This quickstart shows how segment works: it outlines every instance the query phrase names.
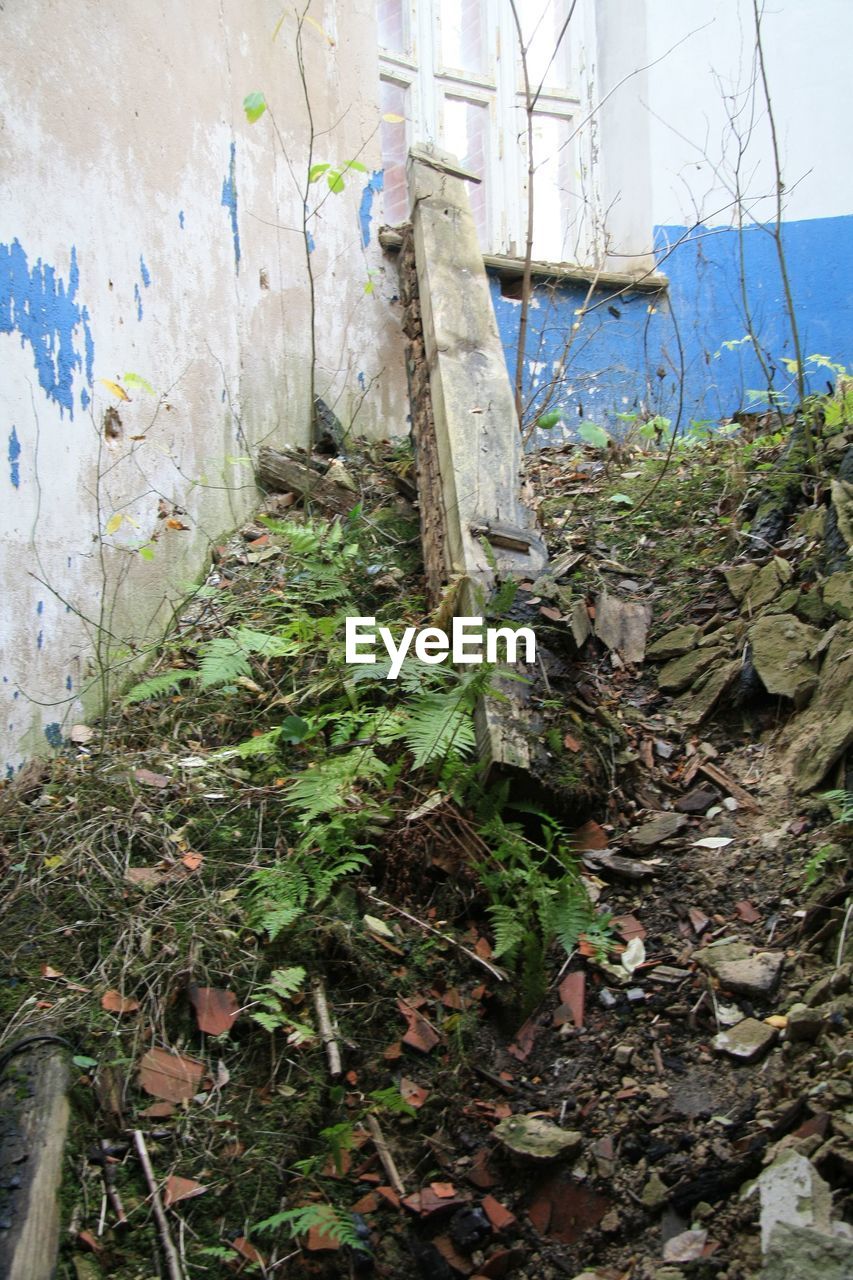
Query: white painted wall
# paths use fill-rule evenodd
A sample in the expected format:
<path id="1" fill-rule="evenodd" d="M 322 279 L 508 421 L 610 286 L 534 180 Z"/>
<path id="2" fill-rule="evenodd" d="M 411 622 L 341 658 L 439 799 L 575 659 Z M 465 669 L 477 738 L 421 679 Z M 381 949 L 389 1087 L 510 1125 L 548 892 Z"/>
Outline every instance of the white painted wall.
<path id="1" fill-rule="evenodd" d="M 208 548 L 250 511 L 256 496 L 246 457 L 259 442 L 305 444 L 308 430 L 308 299 L 297 193 L 268 116 L 248 125 L 241 102 L 251 90 L 266 93 L 296 172 L 305 165 L 305 111 L 294 63 L 294 22 L 290 15 L 272 40 L 283 9 L 277 0 L 195 0 L 186 6 L 143 0 L 129 8 L 84 0 L 72 7 L 32 0 L 5 6 L 0 21 L 0 245 L 20 244 L 30 276 L 28 289 L 15 282 L 15 304 L 0 301 L 0 324 L 16 323 L 15 332 L 0 332 L 0 578 L 3 588 L 0 678 L 1 768 L 14 767 L 81 717 L 93 691 L 94 636 L 110 632 L 107 648 L 127 655 L 155 639 L 186 585 L 204 571 Z M 397 322 L 386 300 L 395 288 L 374 237 L 363 249 L 358 214 L 365 178 L 361 174 L 326 202 L 314 226 L 318 332 L 318 388 L 346 423 L 369 385 L 357 426 L 379 434 L 402 431 L 403 377 Z M 317 130 L 332 130 L 317 142 L 316 161 L 358 159 L 377 168 L 377 58 L 372 0 L 349 0 L 344 21 L 332 0 L 315 0 L 305 32 L 306 63 Z M 72 370 L 73 416 L 40 383 L 33 344 L 21 339 L 46 263 L 68 290 L 73 248 L 79 276 L 74 303 L 86 311 L 94 352 L 91 386 L 86 379 L 83 318 L 68 334 L 84 367 Z M 240 254 L 238 272 L 230 209 L 222 203 L 233 147 Z M 119 413 L 118 438 L 106 439 L 104 414 L 110 405 Z M 58 357 L 47 334 L 36 340 L 44 368 Z M 131 399 L 120 403 L 99 379 L 123 382 Z M 125 381 L 129 371 L 150 382 L 154 396 Z M 370 270 L 375 292 L 363 292 Z"/>
<path id="2" fill-rule="evenodd" d="M 754 74 L 754 20 L 751 0 L 598 0 L 598 93 L 601 101 L 603 191 L 615 253 L 637 253 L 646 248 L 654 224 L 732 224 L 733 174 L 738 148 L 726 110 L 739 108 L 743 134 L 752 133 L 742 164 L 742 188 L 757 219 L 775 217 L 774 201 L 760 198 L 774 191 L 769 132 L 760 82 L 752 109 L 748 88 Z M 786 184 L 785 217 L 792 220 L 845 216 L 853 213 L 853 171 L 838 145 L 853 114 L 853 78 L 847 73 L 845 55 L 853 43 L 853 4 L 845 0 L 781 0 L 766 4 L 762 25 L 765 58 Z"/>

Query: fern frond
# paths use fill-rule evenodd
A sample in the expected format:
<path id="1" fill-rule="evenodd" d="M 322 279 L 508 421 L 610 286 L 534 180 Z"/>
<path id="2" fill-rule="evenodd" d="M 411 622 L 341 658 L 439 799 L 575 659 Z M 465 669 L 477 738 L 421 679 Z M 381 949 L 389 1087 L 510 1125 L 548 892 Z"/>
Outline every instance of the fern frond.
<path id="1" fill-rule="evenodd" d="M 204 644 L 200 657 L 199 682 L 204 689 L 214 685 L 231 683 L 239 677 L 251 677 L 251 669 L 246 653 L 233 637 L 218 637 Z"/>
<path id="2" fill-rule="evenodd" d="M 312 1204 L 278 1213 L 254 1225 L 251 1230 L 255 1232 L 275 1231 L 284 1228 L 293 1240 L 314 1229 L 345 1246 L 362 1251 L 369 1251 L 356 1231 L 350 1216 L 339 1211 L 329 1204 Z"/>
<path id="3" fill-rule="evenodd" d="M 261 912 L 259 922 L 261 927 L 267 934 L 270 942 L 274 942 L 283 929 L 288 927 L 304 914 L 304 909 L 300 906 L 287 904 L 280 906 L 275 906 Z"/>
<path id="4" fill-rule="evenodd" d="M 502 956 L 512 957 L 517 951 L 525 936 L 526 930 L 524 921 L 516 907 L 503 904 L 492 904 L 487 910 L 491 921 L 495 940 L 493 948 L 493 955 L 496 959 Z"/>
<path id="5" fill-rule="evenodd" d="M 441 763 L 451 751 L 459 755 L 465 755 L 473 749 L 476 743 L 471 709 L 467 701 L 457 690 L 424 694 L 410 703 L 404 734 L 406 744 L 412 753 L 414 768 L 420 768 L 431 763 Z"/>
<path id="6" fill-rule="evenodd" d="M 265 657 L 280 657 L 293 656 L 298 650 L 299 646 L 291 639 L 285 636 L 272 634 L 240 626 L 235 633 L 236 643 L 247 651 Z"/>
<path id="7" fill-rule="evenodd" d="M 133 704 L 176 691 L 182 682 L 197 679 L 197 672 L 184 669 L 170 669 L 135 685 L 128 691 L 123 700 L 125 704 Z"/>
<path id="8" fill-rule="evenodd" d="M 386 772 L 386 767 L 369 748 L 357 748 L 345 755 L 329 758 L 320 762 L 313 768 L 298 775 L 285 794 L 288 805 L 298 811 L 302 825 L 309 824 L 322 815 L 329 814 L 342 807 L 346 795 L 359 784 L 372 784 Z"/>
<path id="9" fill-rule="evenodd" d="M 273 991 L 275 995 L 283 999 L 289 999 L 302 985 L 306 976 L 306 970 L 300 966 L 294 966 L 286 969 L 277 969 L 272 971 L 269 981 L 265 986 Z"/>

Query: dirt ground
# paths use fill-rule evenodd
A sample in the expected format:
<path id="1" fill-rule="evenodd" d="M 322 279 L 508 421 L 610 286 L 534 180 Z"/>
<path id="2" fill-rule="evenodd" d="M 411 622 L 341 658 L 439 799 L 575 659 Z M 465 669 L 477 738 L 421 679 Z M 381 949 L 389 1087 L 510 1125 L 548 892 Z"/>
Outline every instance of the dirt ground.
<path id="1" fill-rule="evenodd" d="M 251 758 L 202 767 L 213 749 L 267 729 L 275 705 L 303 715 L 295 683 L 264 681 L 283 659 L 263 655 L 225 698 L 180 687 L 117 712 L 103 732 L 1 792 L 5 878 L 4 1047 L 34 1027 L 63 1035 L 75 1049 L 59 1275 L 82 1279 L 165 1275 L 161 1241 L 129 1134 L 144 1132 L 185 1275 L 346 1276 L 619 1280 L 738 1280 L 853 1275 L 842 1225 L 851 1220 L 850 810 L 843 753 L 818 787 L 798 793 L 791 771 L 793 700 L 734 675 L 698 721 L 699 686 L 667 680 L 667 636 L 688 627 L 686 656 L 713 652 L 712 675 L 743 653 L 754 618 L 733 595 L 724 570 L 779 558 L 792 568 L 765 610 L 793 583 L 805 601 L 815 590 L 809 537 L 794 525 L 759 559 L 738 531 L 754 460 L 780 457 L 778 441 L 746 460 L 730 445 L 682 456 L 662 475 L 639 454 L 550 449 L 532 460 L 526 480 L 560 577 L 522 585 L 516 599 L 537 622 L 542 669 L 532 695 L 547 778 L 559 777 L 561 800 L 543 827 L 566 841 L 607 935 L 583 930 L 569 951 L 549 940 L 539 988 L 497 948 L 480 876 L 496 852 L 488 827 L 451 787 L 402 767 L 371 832 L 368 856 L 302 921 L 270 939 L 248 909 L 254 875 L 292 840 L 281 792 L 303 745 L 258 772 Z M 348 461 L 369 519 L 394 512 L 386 558 L 371 573 L 380 597 L 417 613 L 418 569 L 404 458 L 376 448 L 368 458 Z M 226 635 L 225 593 L 268 630 L 270 601 L 285 590 L 272 536 L 261 527 L 221 551 L 208 593 L 182 623 L 182 637 Z M 801 1217 L 827 1244 L 805 1271 L 761 1249 L 774 1201 L 766 1180 L 791 1154 L 832 1201 L 825 1218 Z M 271 1032 L 250 1017 L 262 980 L 298 962 L 316 980 Z M 316 981 L 322 981 L 342 1062 L 332 1074 L 322 1033 L 302 1044 L 286 1030 L 315 1016 Z M 541 788 L 532 807 L 522 779 L 505 794 L 507 820 L 542 841 Z M 342 1241 L 322 1212 L 301 1231 L 257 1226 L 279 1212 L 330 1206 L 351 1228 Z M 157 1077 L 155 1051 L 200 1066 L 191 1086 L 171 1092 Z M 614 599 L 622 637 L 610 645 L 593 632 Z M 123 1226 L 104 1190 L 104 1157 L 129 1219 Z M 17 1210 L 11 1183 L 0 1196 L 4 1220 Z M 845 621 L 827 614 L 813 624 L 827 632 Z M 317 653 L 310 674 L 317 688 L 324 663 Z M 644 660 L 625 656 L 640 634 Z M 578 605 L 594 634 L 580 638 Z M 526 1149 L 540 1130 L 548 1151 Z"/>

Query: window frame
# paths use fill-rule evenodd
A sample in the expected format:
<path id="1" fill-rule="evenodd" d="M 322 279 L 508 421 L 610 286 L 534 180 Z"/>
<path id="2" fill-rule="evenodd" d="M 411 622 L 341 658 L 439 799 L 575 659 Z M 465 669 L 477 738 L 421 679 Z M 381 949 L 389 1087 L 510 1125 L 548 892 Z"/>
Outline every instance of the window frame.
<path id="1" fill-rule="evenodd" d="M 409 50 L 404 54 L 379 48 L 380 77 L 408 87 L 412 116 L 406 120 L 407 144 L 418 141 L 443 143 L 443 102 L 446 97 L 489 104 L 490 126 L 484 182 L 486 187 L 487 219 L 485 252 L 491 256 L 522 257 L 525 251 L 527 202 L 526 103 L 515 25 L 508 0 L 482 0 L 487 72 L 477 73 L 442 66 L 441 0 L 402 0 L 404 31 L 408 32 Z M 587 52 L 594 47 L 595 25 L 594 0 L 578 0 L 569 30 L 568 85 L 547 85 L 538 98 L 536 114 L 563 119 L 576 131 L 593 103 L 594 66 Z M 579 131 L 572 142 L 581 188 L 579 223 L 571 238 L 579 247 L 579 262 L 595 262 L 599 257 L 596 175 L 592 161 L 595 147 L 595 116 L 588 127 Z"/>

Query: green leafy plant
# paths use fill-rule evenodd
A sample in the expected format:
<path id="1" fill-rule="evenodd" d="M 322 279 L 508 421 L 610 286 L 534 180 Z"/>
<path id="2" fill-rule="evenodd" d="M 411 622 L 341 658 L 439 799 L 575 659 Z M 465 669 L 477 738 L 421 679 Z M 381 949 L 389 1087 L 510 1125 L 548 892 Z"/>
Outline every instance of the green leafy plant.
<path id="1" fill-rule="evenodd" d="M 357 1233 L 350 1215 L 344 1213 L 327 1203 L 303 1206 L 280 1212 L 254 1225 L 251 1231 L 259 1233 L 285 1230 L 290 1238 L 296 1240 L 314 1229 L 334 1240 L 339 1244 L 359 1251 L 368 1251 L 367 1246 Z"/>
<path id="2" fill-rule="evenodd" d="M 259 987 L 254 993 L 254 1002 L 265 1007 L 254 1009 L 250 1017 L 270 1033 L 284 1028 L 288 1033 L 288 1042 L 295 1045 L 306 1043 L 314 1039 L 315 1033 L 313 1028 L 293 1018 L 286 1006 L 303 985 L 306 975 L 305 970 L 299 966 L 285 969 L 277 969 L 273 971 L 268 982 Z"/>

